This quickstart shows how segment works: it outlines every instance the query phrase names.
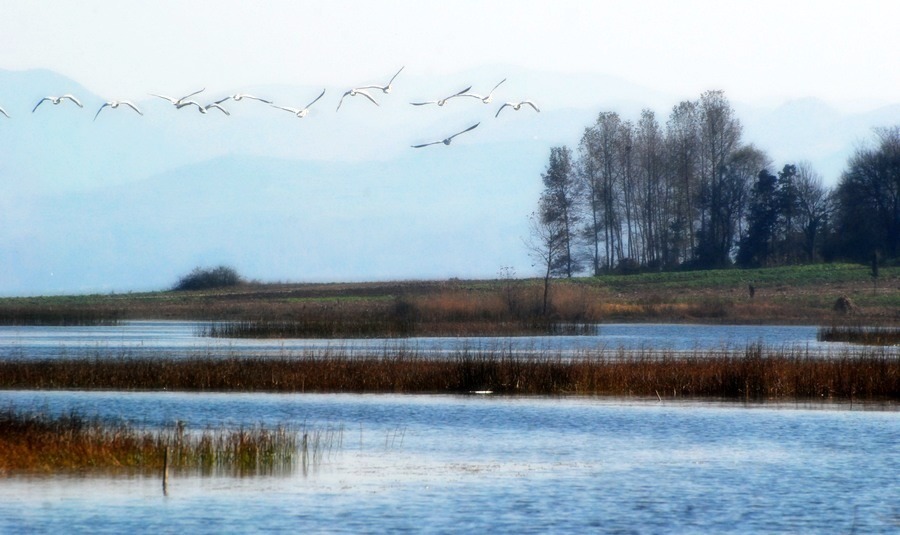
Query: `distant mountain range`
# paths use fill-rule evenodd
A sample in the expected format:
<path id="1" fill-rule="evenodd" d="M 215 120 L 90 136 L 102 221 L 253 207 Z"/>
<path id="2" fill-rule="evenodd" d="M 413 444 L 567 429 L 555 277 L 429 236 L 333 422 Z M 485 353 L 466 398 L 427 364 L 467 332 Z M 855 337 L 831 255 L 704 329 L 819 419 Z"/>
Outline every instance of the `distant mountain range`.
<path id="1" fill-rule="evenodd" d="M 147 95 L 96 95 L 74 81 L 50 71 L 0 71 L 0 105 L 13 117 L 0 119 L 0 295 L 161 289 L 197 265 L 230 264 L 247 277 L 265 280 L 348 280 L 495 276 L 501 266 L 513 266 L 521 277 L 534 274 L 522 240 L 527 234 L 527 216 L 535 209 L 550 146 L 575 143 L 601 110 L 617 111 L 625 119 L 636 119 L 642 107 L 654 109 L 663 125 L 673 104 L 700 95 L 667 95 L 606 76 L 548 74 L 505 66 L 491 66 L 454 75 L 427 78 L 403 72 L 389 95 L 374 91 L 379 107 L 359 98 L 345 100 L 339 112 L 334 110 L 345 88 L 327 87 L 325 96 L 304 119 L 255 101 L 228 102 L 229 118 L 213 110 L 203 116 L 194 109 L 174 110 L 169 102 Z M 806 159 L 833 185 L 857 144 L 871 140 L 871 127 L 900 124 L 900 105 L 847 114 L 819 100 L 804 99 L 769 108 L 732 102 L 745 128 L 743 139 L 770 153 L 778 166 Z M 257 86 L 232 89 L 262 95 L 289 107 L 303 107 L 324 88 L 320 87 Z M 472 92 L 484 93 L 505 77 L 489 106 L 474 99 L 456 99 L 442 106 L 413 107 L 409 101 L 436 99 L 472 85 Z M 76 94 L 86 107 L 44 105 L 30 112 L 40 97 L 66 93 Z M 143 118 L 126 109 L 110 110 L 91 120 L 106 98 L 135 101 L 144 112 Z M 501 103 L 529 98 L 538 103 L 542 112 L 506 110 L 495 118 Z M 451 143 L 413 150 L 409 145 L 438 140 L 478 122 L 479 126 Z M 200 88 L 159 88 L 147 91 L 179 96 Z M 197 96 L 204 103 L 230 93 L 210 89 Z"/>

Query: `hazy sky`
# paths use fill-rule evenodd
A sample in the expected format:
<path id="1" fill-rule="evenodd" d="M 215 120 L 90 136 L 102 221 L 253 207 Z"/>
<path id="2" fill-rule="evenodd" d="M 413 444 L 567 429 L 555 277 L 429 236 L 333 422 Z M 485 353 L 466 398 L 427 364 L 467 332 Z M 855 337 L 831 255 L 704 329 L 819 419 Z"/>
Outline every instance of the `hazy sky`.
<path id="1" fill-rule="evenodd" d="M 403 65 L 422 74 L 448 73 L 485 64 L 502 63 L 566 72 L 588 71 L 612 75 L 689 99 L 708 89 L 724 89 L 733 100 L 756 101 L 812 96 L 834 101 L 860 100 L 895 104 L 900 98 L 900 70 L 898 66 L 900 2 L 887 0 L 827 1 L 763 0 L 595 1 L 485 0 L 421 1 L 217 1 L 29 0 L 0 0 L 0 69 L 46 68 L 55 70 L 110 98 L 135 98 L 149 91 L 177 91 L 198 86 L 229 88 L 270 83 L 313 84 L 351 84 L 385 75 Z"/>
<path id="2" fill-rule="evenodd" d="M 541 170 L 551 145 L 574 142 L 594 111 L 619 103 L 655 106 L 664 118 L 666 107 L 709 90 L 724 90 L 732 103 L 746 107 L 746 137 L 781 163 L 807 159 L 833 183 L 856 139 L 865 139 L 888 111 L 845 123 L 806 115 L 829 107 L 801 104 L 782 117 L 764 115 L 788 99 L 813 97 L 857 110 L 900 104 L 899 33 L 900 1 L 692 0 L 652 1 L 491 0 L 383 1 L 0 0 L 0 70 L 49 69 L 74 80 L 102 98 L 140 101 L 148 116 L 106 115 L 97 123 L 75 109 L 32 115 L 26 110 L 43 95 L 0 86 L 0 99 L 15 117 L 0 124 L 7 157 L 1 162 L 22 193 L 88 189 L 146 179 L 179 186 L 183 177 L 228 178 L 243 188 L 245 175 L 284 189 L 249 188 L 251 200 L 221 190 L 178 213 L 180 188 L 152 189 L 160 210 L 147 212 L 155 197 L 136 204 L 123 188 L 107 205 L 76 194 L 67 199 L 73 217 L 65 217 L 55 196 L 41 204 L 22 204 L 6 193 L 0 236 L 0 254 L 16 260 L 0 264 L 0 292 L 26 293 L 163 287 L 195 265 L 227 263 L 260 280 L 362 280 L 397 277 L 491 277 L 499 266 L 515 266 L 521 276 L 533 271 L 521 240 L 539 194 Z M 276 84 L 265 91 L 291 96 L 293 86 L 303 86 L 311 96 L 326 86 L 331 101 L 301 123 L 281 112 L 235 106 L 235 116 L 176 114 L 149 92 L 181 96 L 204 86 L 210 95 Z M 535 98 L 543 112 L 492 118 L 493 111 L 475 105 L 413 110 L 404 99 L 434 96 L 409 90 L 472 68 L 471 82 L 484 89 L 503 73 L 518 77 L 503 87 L 512 98 Z M 335 105 L 341 89 L 385 80 L 401 66 L 407 67 L 391 99 L 338 114 L 323 110 Z M 450 147 L 413 153 L 410 144 L 437 140 L 478 120 L 486 124 Z M 222 168 L 216 158 L 232 156 L 237 167 Z M 346 171 L 353 162 L 365 162 L 365 171 Z M 308 179 L 278 182 L 302 171 Z M 246 226 L 241 216 L 264 214 Z M 301 209 L 282 198 L 312 203 Z M 209 231 L 180 232 L 191 225 Z"/>

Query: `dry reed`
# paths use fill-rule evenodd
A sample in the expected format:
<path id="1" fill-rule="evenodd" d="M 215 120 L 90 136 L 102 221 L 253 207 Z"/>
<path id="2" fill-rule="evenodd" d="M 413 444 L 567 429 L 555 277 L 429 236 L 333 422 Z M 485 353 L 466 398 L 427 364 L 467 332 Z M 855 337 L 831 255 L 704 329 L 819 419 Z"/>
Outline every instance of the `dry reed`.
<path id="1" fill-rule="evenodd" d="M 200 432 L 189 432 L 181 422 L 168 430 L 142 430 L 126 424 L 103 422 L 97 418 L 87 418 L 75 413 L 53 416 L 43 413 L 20 413 L 9 409 L 0 414 L 0 474 L 98 471 L 149 474 L 159 473 L 165 465 L 175 472 L 197 472 L 207 475 L 251 475 L 290 472 L 298 460 L 305 466 L 321 461 L 323 455 L 338 444 L 342 429 L 303 430 L 301 439 L 299 429 L 282 426 L 271 428 L 259 426 L 236 429 L 207 429 Z"/>
<path id="2" fill-rule="evenodd" d="M 155 390 L 249 392 L 461 393 L 483 391 L 514 395 L 551 395 L 568 394 L 608 396 L 671 397 L 763 400 L 813 399 L 863 400 L 900 400 L 900 351 L 889 347 L 820 355 L 801 350 L 773 350 L 754 345 L 743 350 L 682 353 L 646 351 L 607 353 L 582 353 L 574 357 L 519 355 L 509 351 L 462 351 L 439 357 L 421 355 L 412 350 L 399 349 L 373 354 L 349 354 L 334 350 L 307 353 L 295 357 L 99 358 L 91 360 L 62 358 L 0 362 L 0 389 Z"/>
<path id="3" fill-rule="evenodd" d="M 843 342 L 847 342 L 859 344 L 881 346 L 900 345 L 900 327 L 857 326 L 847 325 L 833 325 L 829 327 L 823 327 L 818 330 L 817 337 L 819 341 Z"/>

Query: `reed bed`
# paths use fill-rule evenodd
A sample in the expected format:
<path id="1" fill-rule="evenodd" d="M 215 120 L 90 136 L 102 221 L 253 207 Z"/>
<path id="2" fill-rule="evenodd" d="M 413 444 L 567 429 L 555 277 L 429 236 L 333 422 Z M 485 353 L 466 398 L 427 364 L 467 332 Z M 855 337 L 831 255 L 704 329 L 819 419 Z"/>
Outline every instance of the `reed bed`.
<path id="1" fill-rule="evenodd" d="M 178 473 L 192 473 L 239 476 L 284 473 L 290 472 L 298 462 L 305 468 L 311 463 L 317 463 L 342 440 L 342 429 L 302 430 L 284 426 L 269 428 L 261 425 L 237 429 L 208 429 L 191 433 L 182 422 L 164 430 L 143 430 L 124 423 L 110 423 L 73 413 L 55 416 L 44 413 L 20 413 L 10 409 L 0 414 L 0 474 L 68 472 L 123 472 L 135 474 L 160 473 L 165 469 Z"/>
<path id="2" fill-rule="evenodd" d="M 359 354 L 331 350 L 281 357 L 112 358 L 27 360 L 0 362 L 0 389 L 156 390 L 250 392 L 451 393 L 489 392 L 511 395 L 558 395 L 562 394 L 662 398 L 704 398 L 754 400 L 810 399 L 892 401 L 900 400 L 900 351 L 893 348 L 873 348 L 820 355 L 794 349 L 778 350 L 752 346 L 742 350 L 685 353 L 623 350 L 615 354 L 585 352 L 573 357 L 558 355 L 520 355 L 510 351 L 462 351 L 438 357 L 418 354 L 415 350 L 385 349 L 381 353 Z"/>
<path id="3" fill-rule="evenodd" d="M 574 335 L 590 332 L 594 329 L 585 323 L 589 318 L 586 298 L 581 294 L 579 306 L 569 306 L 567 313 L 541 314 L 537 293 L 532 296 L 519 292 L 505 297 L 494 291 L 477 291 L 446 290 L 422 295 L 410 295 L 373 301 L 332 301 L 305 303 L 285 316 L 277 318 L 263 316 L 250 320 L 222 321 L 210 322 L 197 330 L 199 336 L 236 338 L 351 338 L 476 335 L 481 336 L 551 335 L 561 334 Z"/>
<path id="4" fill-rule="evenodd" d="M 839 326 L 833 325 L 829 327 L 822 327 L 818 330 L 817 337 L 819 341 L 842 342 L 847 342 L 859 344 L 881 346 L 900 345 L 900 327 L 861 326 L 843 325 Z"/>

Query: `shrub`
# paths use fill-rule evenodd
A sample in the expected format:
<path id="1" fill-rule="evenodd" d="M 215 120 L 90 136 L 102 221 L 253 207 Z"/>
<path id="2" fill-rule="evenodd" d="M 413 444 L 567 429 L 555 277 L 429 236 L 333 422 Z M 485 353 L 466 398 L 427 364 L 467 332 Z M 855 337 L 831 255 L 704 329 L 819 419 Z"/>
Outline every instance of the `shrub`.
<path id="1" fill-rule="evenodd" d="M 641 269 L 641 265 L 637 260 L 630 258 L 622 258 L 618 263 L 616 268 L 616 272 L 620 274 L 627 275 L 635 274 L 640 273 Z"/>
<path id="2" fill-rule="evenodd" d="M 196 268 L 187 275 L 181 277 L 172 290 L 180 291 L 201 290 L 234 286 L 244 282 L 235 269 L 222 265 L 214 268 Z"/>

